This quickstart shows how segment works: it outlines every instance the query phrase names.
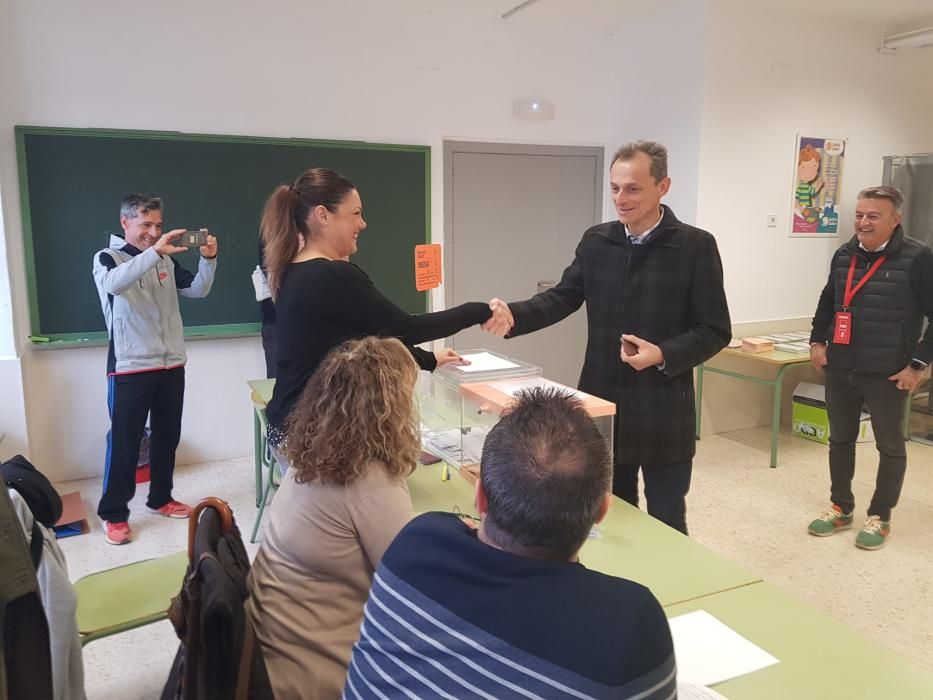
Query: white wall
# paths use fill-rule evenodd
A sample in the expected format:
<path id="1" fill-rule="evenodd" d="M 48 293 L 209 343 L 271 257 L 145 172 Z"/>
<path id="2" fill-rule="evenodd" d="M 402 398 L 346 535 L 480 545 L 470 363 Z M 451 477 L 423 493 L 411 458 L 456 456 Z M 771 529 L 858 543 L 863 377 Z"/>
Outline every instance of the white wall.
<path id="1" fill-rule="evenodd" d="M 617 49 L 611 80 L 606 89 L 618 95 L 618 105 L 612 126 L 612 140 L 619 144 L 638 139 L 654 140 L 667 145 L 669 152 L 669 172 L 673 185 L 665 201 L 682 221 L 695 224 L 697 211 L 697 183 L 700 164 L 700 144 L 704 87 L 703 54 L 707 20 L 707 0 L 679 0 L 662 4 L 652 13 L 640 18 L 638 22 L 620 26 L 614 39 Z M 607 197 L 607 219 L 615 217 L 611 200 Z M 605 165 L 610 166 L 611 152 Z"/>
<path id="2" fill-rule="evenodd" d="M 856 194 L 863 187 L 881 183 L 883 155 L 933 150 L 933 48 L 889 56 L 876 53 L 877 29 L 844 22 L 838 16 L 831 21 L 805 21 L 806 14 L 770 13 L 742 7 L 742 3 L 712 1 L 709 8 L 705 46 L 704 92 L 697 224 L 715 233 L 723 259 L 728 299 L 736 336 L 807 328 L 826 277 L 831 253 L 851 235 Z M 849 138 L 839 211 L 841 238 L 789 239 L 790 207 L 796 172 L 795 141 L 797 132 L 805 135 Z M 730 431 L 771 422 L 771 389 L 708 373 L 704 381 L 704 433 Z M 798 381 L 822 381 L 822 375 L 807 367 L 797 367 L 787 373 L 782 400 L 782 415 L 789 420 L 792 390 Z M 734 369 L 773 379 L 776 370 L 757 367 L 747 361 L 716 361 Z M 766 228 L 766 214 L 777 214 L 777 227 Z M 784 64 L 775 74 L 772 64 Z"/>
<path id="3" fill-rule="evenodd" d="M 876 53 L 877 31 L 835 20 L 830 31 L 826 22 L 802 21 L 801 15 L 753 13 L 734 4 L 711 3 L 706 43 L 704 94 L 698 222 L 717 236 L 725 266 L 727 292 L 734 323 L 811 316 L 828 271 L 828 261 L 833 251 L 851 235 L 856 194 L 862 187 L 881 183 L 883 155 L 932 150 L 933 142 L 933 48 L 889 56 Z M 841 238 L 806 240 L 789 238 L 791 195 L 795 183 L 795 134 L 848 138 L 840 211 Z M 777 228 L 766 228 L 766 214 L 777 214 Z M 783 64 L 786 78 L 772 73 L 773 64 Z"/>
<path id="4" fill-rule="evenodd" d="M 581 17 L 569 23 L 549 12 L 519 14 L 507 22 L 500 19 L 494 3 L 380 2 L 267 2 L 261 7 L 247 0 L 197 2 L 169 0 L 142 14 L 115 0 L 93 2 L 6 0 L 4 63 L 8 66 L 0 95 L 0 172 L 6 245 L 22 361 L 25 408 L 33 460 L 57 479 L 100 473 L 107 427 L 103 349 L 33 351 L 24 346 L 28 328 L 13 130 L 15 124 L 146 129 L 363 140 L 432 145 L 432 223 L 434 240 L 443 240 L 442 142 L 446 138 L 612 146 L 608 115 L 613 99 L 609 54 L 611 42 L 600 17 Z M 190 342 L 187 392 L 180 462 L 249 454 L 252 449 L 251 408 L 244 382 L 263 373 L 259 339 Z M 519 122 L 511 117 L 513 100 L 530 96 L 546 98 L 556 106 L 556 119 L 545 123 Z M 13 346 L 9 321 L 2 321 L 5 279 L 0 279 L 0 334 Z M 86 261 L 87 250 L 75 255 Z M 218 274 L 223 274 L 222 249 Z"/>

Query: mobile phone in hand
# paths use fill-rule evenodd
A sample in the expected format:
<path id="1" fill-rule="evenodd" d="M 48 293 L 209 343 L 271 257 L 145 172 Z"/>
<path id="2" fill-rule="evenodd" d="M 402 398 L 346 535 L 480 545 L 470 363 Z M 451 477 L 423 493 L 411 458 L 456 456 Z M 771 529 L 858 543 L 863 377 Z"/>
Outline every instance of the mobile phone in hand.
<path id="1" fill-rule="evenodd" d="M 208 234 L 206 230 L 186 230 L 176 243 L 176 244 L 190 249 L 193 248 L 198 248 L 207 245 L 207 238 Z"/>

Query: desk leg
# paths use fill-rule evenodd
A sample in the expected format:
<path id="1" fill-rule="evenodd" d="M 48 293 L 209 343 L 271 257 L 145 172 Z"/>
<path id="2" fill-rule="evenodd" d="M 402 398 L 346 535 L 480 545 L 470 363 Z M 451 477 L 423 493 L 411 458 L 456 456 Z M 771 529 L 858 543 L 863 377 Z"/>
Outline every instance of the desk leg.
<path id="1" fill-rule="evenodd" d="M 256 488 L 256 508 L 260 506 L 262 490 L 262 453 L 263 449 L 260 420 L 255 406 L 253 411 L 254 417 L 254 461 Z"/>
<path id="2" fill-rule="evenodd" d="M 771 460 L 770 464 L 771 468 L 777 468 L 778 439 L 780 428 L 781 409 L 783 378 L 784 373 L 790 365 L 784 365 L 779 368 L 774 382 L 773 391 L 772 425 L 771 436 Z"/>
<path id="3" fill-rule="evenodd" d="M 701 423 L 702 398 L 703 386 L 703 378 L 704 366 L 702 362 L 696 369 L 696 392 L 695 419 L 696 423 L 695 434 L 698 441 L 700 439 Z"/>

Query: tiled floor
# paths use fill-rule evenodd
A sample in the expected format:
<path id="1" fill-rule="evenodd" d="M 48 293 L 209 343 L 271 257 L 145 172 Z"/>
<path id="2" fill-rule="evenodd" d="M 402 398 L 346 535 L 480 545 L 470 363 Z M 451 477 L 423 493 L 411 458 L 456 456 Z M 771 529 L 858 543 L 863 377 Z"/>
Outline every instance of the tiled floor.
<path id="1" fill-rule="evenodd" d="M 908 471 L 901 502 L 894 514 L 891 539 L 882 551 L 867 552 L 854 548 L 855 530 L 829 538 L 809 537 L 805 525 L 828 505 L 828 472 L 825 446 L 782 435 L 778 469 L 768 469 L 769 431 L 764 427 L 704 438 L 699 444 L 688 516 L 692 537 L 819 608 L 861 630 L 916 663 L 933 670 L 933 524 L 933 447 L 914 443 L 908 444 Z M 84 650 L 87 696 L 92 700 L 158 697 L 178 644 L 167 621 L 89 644 Z M 131 505 L 137 541 L 125 547 L 107 546 L 100 531 L 62 541 L 72 578 L 131 561 L 183 549 L 186 545 L 187 523 L 160 518 L 145 512 L 143 488 Z M 255 516 L 252 459 L 180 467 L 176 473 L 175 497 L 192 503 L 209 494 L 228 500 L 247 539 Z M 877 461 L 873 444 L 859 449 L 855 490 L 861 513 L 870 498 Z M 100 490 L 100 478 L 59 485 L 63 491 L 80 489 L 89 511 L 93 513 Z M 257 547 L 246 544 L 252 557 Z M 922 428 L 933 432 L 933 421 Z"/>

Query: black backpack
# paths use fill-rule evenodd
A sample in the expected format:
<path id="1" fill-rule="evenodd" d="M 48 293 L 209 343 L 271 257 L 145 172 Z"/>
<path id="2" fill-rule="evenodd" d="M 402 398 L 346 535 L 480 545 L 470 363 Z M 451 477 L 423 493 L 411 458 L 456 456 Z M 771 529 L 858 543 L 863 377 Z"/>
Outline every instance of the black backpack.
<path id="1" fill-rule="evenodd" d="M 44 539 L 37 523 L 41 523 L 51 529 L 61 518 L 63 507 L 61 498 L 47 478 L 40 472 L 22 455 L 17 455 L 8 461 L 0 464 L 0 473 L 7 487 L 16 490 L 22 497 L 32 512 L 34 520 L 30 545 L 30 551 L 34 568 L 38 568 L 41 557 Z"/>

